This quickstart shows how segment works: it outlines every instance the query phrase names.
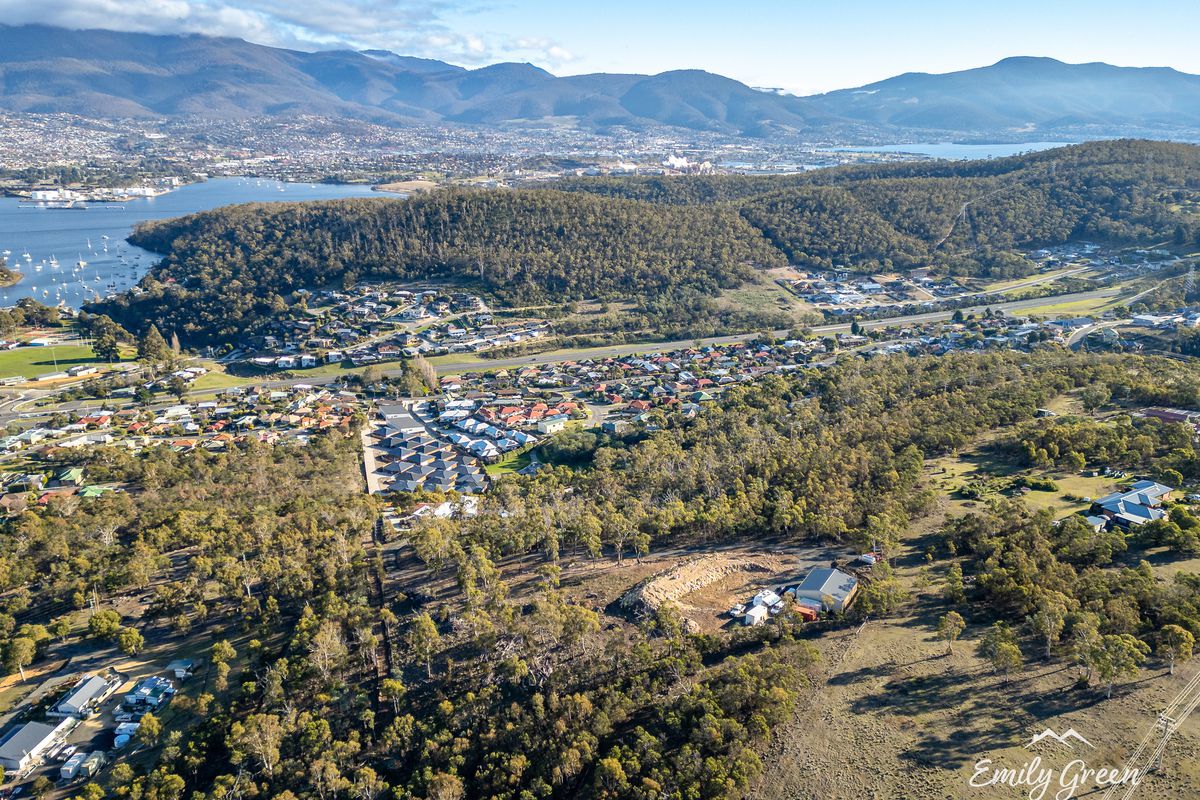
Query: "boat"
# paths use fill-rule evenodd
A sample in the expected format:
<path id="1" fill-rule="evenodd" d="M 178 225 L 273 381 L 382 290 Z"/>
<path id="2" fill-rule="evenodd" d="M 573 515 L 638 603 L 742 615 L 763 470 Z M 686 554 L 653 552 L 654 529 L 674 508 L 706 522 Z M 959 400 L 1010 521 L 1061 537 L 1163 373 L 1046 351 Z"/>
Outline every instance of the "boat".
<path id="1" fill-rule="evenodd" d="M 32 258 L 31 254 L 27 251 L 25 251 L 22 255 L 22 256 L 26 262 L 31 262 Z"/>
<path id="2" fill-rule="evenodd" d="M 55 255 L 52 254 L 49 260 L 49 263 L 52 268 L 58 268 L 60 263 L 57 259 Z"/>
<path id="3" fill-rule="evenodd" d="M 77 262 L 77 267 L 82 268 L 87 266 L 87 261 L 83 260 L 81 254 L 79 254 L 79 258 Z"/>

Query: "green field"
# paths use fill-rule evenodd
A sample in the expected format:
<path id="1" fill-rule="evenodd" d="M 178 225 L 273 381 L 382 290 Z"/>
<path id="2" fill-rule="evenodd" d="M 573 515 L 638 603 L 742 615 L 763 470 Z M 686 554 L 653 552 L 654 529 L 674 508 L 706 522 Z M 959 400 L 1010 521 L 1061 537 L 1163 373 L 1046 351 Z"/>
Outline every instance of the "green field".
<path id="1" fill-rule="evenodd" d="M 1034 273 L 1020 278 L 1006 279 L 984 284 L 983 291 L 1000 291 L 1036 281 L 1044 283 L 1054 281 L 1069 273 L 1078 271 L 1079 266 L 1071 266 L 1062 269 L 1044 273 Z"/>
<path id="2" fill-rule="evenodd" d="M 443 364 L 479 365 L 480 368 L 486 371 L 489 360 L 482 357 L 476 353 L 456 353 L 429 357 L 425 360 L 436 367 Z M 491 367 L 494 369 L 499 369 L 499 367 Z"/>
<path id="3" fill-rule="evenodd" d="M 531 462 L 531 452 L 525 452 L 506 462 L 486 465 L 485 470 L 486 474 L 491 477 L 496 477 L 517 472 L 529 466 Z"/>
<path id="4" fill-rule="evenodd" d="M 1047 304 L 1021 310 L 1021 314 L 1027 316 L 1047 316 L 1070 315 L 1075 316 L 1086 315 L 1105 311 L 1125 302 L 1123 297 L 1098 297 L 1089 299 L 1058 303 L 1054 303 L 1052 298 L 1047 298 Z"/>
<path id="5" fill-rule="evenodd" d="M 1051 509 L 1057 519 L 1084 510 L 1089 506 L 1082 498 L 1098 498 L 1114 490 L 1119 483 L 1115 479 L 1100 476 L 1088 477 L 1059 470 L 1025 469 L 999 459 L 985 449 L 974 449 L 955 455 L 950 455 L 928 462 L 927 473 L 932 486 L 944 493 L 948 509 L 957 514 L 965 513 L 978 505 L 981 501 L 966 500 L 958 494 L 959 487 L 967 483 L 1023 476 L 1031 478 L 1049 478 L 1057 484 L 1058 491 L 1031 491 L 1020 495 L 1024 503 L 1035 509 Z"/>
<path id="6" fill-rule="evenodd" d="M 197 365 L 205 367 L 209 371 L 194 381 L 190 388 L 191 392 L 248 385 L 262 382 L 265 378 L 261 376 L 248 377 L 232 375 L 226 372 L 222 366 L 210 361 L 202 361 Z"/>
<path id="7" fill-rule="evenodd" d="M 736 288 L 723 291 L 718 301 L 723 307 L 766 313 L 788 313 L 797 323 L 814 320 L 816 313 L 812 306 L 803 302 L 777 283 L 766 278 L 747 282 Z"/>
<path id="8" fill-rule="evenodd" d="M 19 376 L 30 378 L 65 370 L 71 367 L 83 364 L 103 365 L 104 363 L 95 358 L 90 347 L 79 345 L 56 345 L 45 347 L 22 347 L 6 351 L 0 351 L 0 378 Z"/>

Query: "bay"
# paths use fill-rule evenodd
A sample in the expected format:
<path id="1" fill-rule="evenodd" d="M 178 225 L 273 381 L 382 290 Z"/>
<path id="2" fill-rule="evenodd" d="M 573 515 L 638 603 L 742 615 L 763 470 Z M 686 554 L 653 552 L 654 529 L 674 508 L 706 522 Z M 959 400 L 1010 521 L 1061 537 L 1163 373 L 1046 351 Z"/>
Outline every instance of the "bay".
<path id="1" fill-rule="evenodd" d="M 912 154 L 951 160 L 984 159 L 1002 157 L 1066 146 L 1074 143 L 1068 142 L 1034 142 L 982 144 L 974 143 L 935 142 L 930 143 L 892 144 L 884 145 L 845 147 L 837 149 L 847 152 Z"/>
<path id="2" fill-rule="evenodd" d="M 114 205 L 95 204 L 84 210 L 51 209 L 29 206 L 28 201 L 0 197 L 0 251 L 10 251 L 6 257 L 9 267 L 20 271 L 24 277 L 16 286 L 0 289 L 0 306 L 8 307 L 27 297 L 52 306 L 61 303 L 76 308 L 85 302 L 133 287 L 160 257 L 124 241 L 138 222 L 173 217 L 238 203 L 276 201 L 292 201 L 380 196 L 365 185 L 289 183 L 249 178 L 219 178 L 188 185 L 154 198 L 141 198 Z"/>

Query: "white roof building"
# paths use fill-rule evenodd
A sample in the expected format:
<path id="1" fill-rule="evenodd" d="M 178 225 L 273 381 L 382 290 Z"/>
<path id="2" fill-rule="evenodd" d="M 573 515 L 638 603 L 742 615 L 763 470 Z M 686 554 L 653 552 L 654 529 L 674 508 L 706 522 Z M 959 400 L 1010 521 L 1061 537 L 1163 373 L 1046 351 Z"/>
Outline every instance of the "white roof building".
<path id="1" fill-rule="evenodd" d="M 55 712 L 62 715 L 82 717 L 92 705 L 107 696 L 110 688 L 108 682 L 99 676 L 89 675 L 84 675 L 70 692 L 55 707 Z"/>
<path id="2" fill-rule="evenodd" d="M 767 605 L 755 605 L 747 609 L 743 619 L 743 624 L 747 626 L 757 625 L 765 622 L 769 615 L 769 610 Z"/>
<path id="3" fill-rule="evenodd" d="M 758 592 L 751 601 L 751 606 L 762 606 L 768 608 L 782 601 L 777 593 L 772 590 L 765 589 Z"/>
<path id="4" fill-rule="evenodd" d="M 31 722 L 11 728 L 0 737 L 0 766 L 10 772 L 19 772 L 34 762 L 75 722 L 68 717 L 55 725 L 39 722 Z"/>

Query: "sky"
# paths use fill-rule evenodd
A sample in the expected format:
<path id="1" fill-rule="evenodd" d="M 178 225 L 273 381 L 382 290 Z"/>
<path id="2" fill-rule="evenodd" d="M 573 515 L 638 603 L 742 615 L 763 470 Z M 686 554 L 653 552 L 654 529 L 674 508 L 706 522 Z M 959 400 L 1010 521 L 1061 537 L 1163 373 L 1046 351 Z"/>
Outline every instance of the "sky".
<path id="1" fill-rule="evenodd" d="M 1071 62 L 1103 61 L 1123 66 L 1167 66 L 1200 74 L 1200 0 L 858 0 L 513 0 L 0 0 L 0 23 L 35 23 L 156 33 L 207 33 L 297 49 L 376 48 L 476 67 L 500 61 L 528 61 L 560 75 L 600 72 L 655 73 L 675 69 L 705 69 L 752 85 L 808 94 L 861 85 L 908 71 L 944 72 L 986 65 L 1014 55 L 1048 56 Z"/>

